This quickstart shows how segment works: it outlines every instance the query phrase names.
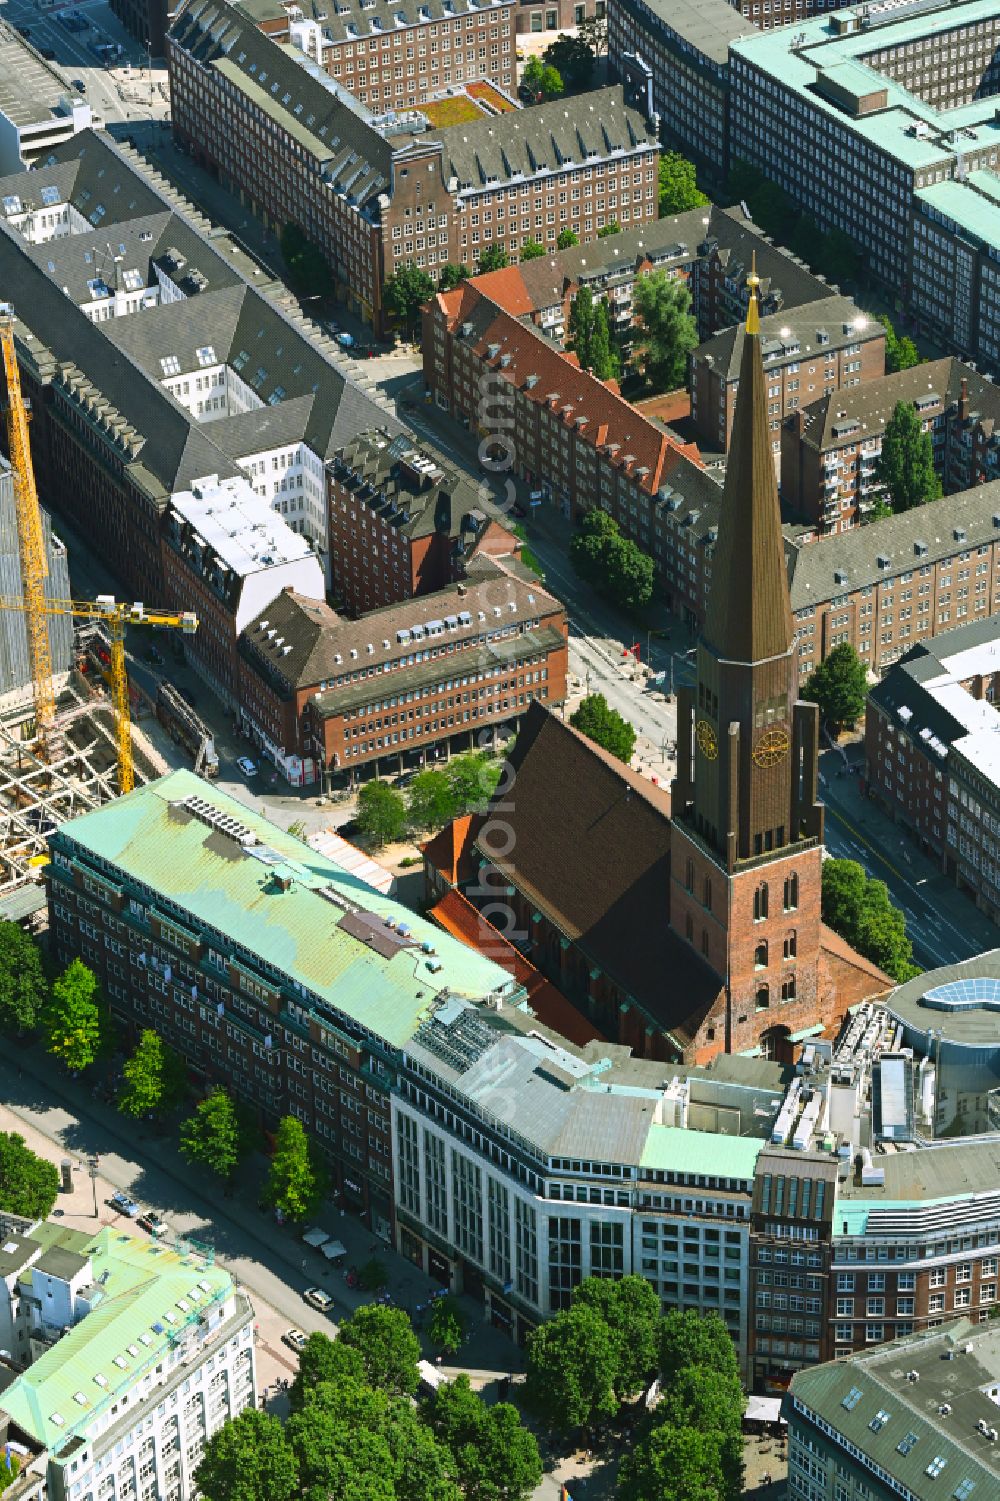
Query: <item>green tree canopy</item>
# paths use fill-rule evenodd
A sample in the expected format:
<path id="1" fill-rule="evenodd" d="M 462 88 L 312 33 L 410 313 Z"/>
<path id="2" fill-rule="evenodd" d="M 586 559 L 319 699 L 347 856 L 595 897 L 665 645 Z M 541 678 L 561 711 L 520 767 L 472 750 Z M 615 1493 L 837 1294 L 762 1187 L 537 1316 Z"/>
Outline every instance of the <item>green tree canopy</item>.
<path id="1" fill-rule="evenodd" d="M 290 1115 L 282 1118 L 277 1129 L 274 1149 L 263 1194 L 265 1202 L 279 1211 L 289 1221 L 301 1221 L 318 1206 L 326 1190 L 326 1173 L 298 1118 Z"/>
<path id="2" fill-rule="evenodd" d="M 922 362 L 919 351 L 913 340 L 908 336 L 899 336 L 889 316 L 881 313 L 878 318 L 885 331 L 885 359 L 887 372 L 892 373 L 912 368 Z"/>
<path id="3" fill-rule="evenodd" d="M 613 236 L 622 233 L 622 228 L 620 222 L 616 219 L 611 219 L 597 231 L 597 238 L 599 239 Z"/>
<path id="4" fill-rule="evenodd" d="M 684 1369 L 693 1366 L 702 1366 L 714 1369 L 739 1382 L 739 1367 L 732 1340 L 723 1320 L 715 1313 L 703 1315 L 693 1310 L 670 1310 L 661 1318 L 659 1363 L 661 1380 L 665 1388 L 670 1386 Z"/>
<path id="5" fill-rule="evenodd" d="M 333 280 L 328 263 L 320 250 L 304 233 L 298 225 L 288 222 L 282 229 L 279 240 L 282 257 L 287 268 L 289 281 L 293 288 L 302 295 L 313 297 L 327 295 L 332 290 Z"/>
<path id="6" fill-rule="evenodd" d="M 881 451 L 875 466 L 875 477 L 885 487 L 893 511 L 899 513 L 940 498 L 942 491 L 941 481 L 935 468 L 932 438 L 929 431 L 925 432 L 915 406 L 912 402 L 898 402 L 887 424 L 883 435 Z"/>
<path id="7" fill-rule="evenodd" d="M 562 92 L 563 83 L 570 90 L 582 90 L 590 87 L 595 65 L 594 53 L 588 45 L 578 37 L 561 35 L 545 49 L 542 60 L 546 66 L 556 71 L 560 78 L 560 86 L 558 92 Z"/>
<path id="8" fill-rule="evenodd" d="M 452 816 L 484 811 L 496 789 L 503 771 L 503 762 L 484 752 L 471 751 L 452 758 L 445 768 L 444 774 L 450 787 L 454 811 Z"/>
<path id="9" fill-rule="evenodd" d="M 743 1487 L 743 1448 L 742 1427 L 745 1399 L 739 1376 L 708 1365 L 696 1365 L 683 1368 L 665 1389 L 654 1416 L 655 1423 L 676 1430 L 687 1428 L 711 1435 L 718 1440 L 718 1462 L 725 1478 L 724 1501 L 739 1501 Z"/>
<path id="10" fill-rule="evenodd" d="M 455 815 L 454 797 L 451 785 L 444 770 L 426 769 L 415 774 L 409 786 L 407 799 L 409 824 L 419 830 L 436 830 L 444 827 Z"/>
<path id="11" fill-rule="evenodd" d="M 546 254 L 545 247 L 537 240 L 529 238 L 522 243 L 519 260 L 523 262 L 542 257 Z"/>
<path id="12" fill-rule="evenodd" d="M 144 1029 L 132 1057 L 126 1061 L 123 1070 L 124 1081 L 117 1097 L 117 1108 L 134 1119 L 171 1111 L 183 1100 L 187 1087 L 186 1067 L 182 1058 L 152 1029 Z"/>
<path id="13" fill-rule="evenodd" d="M 567 227 L 561 230 L 557 238 L 557 249 L 562 250 L 579 245 L 579 237 L 573 230 Z"/>
<path id="14" fill-rule="evenodd" d="M 340 1340 L 358 1351 L 363 1361 L 367 1380 L 374 1387 L 391 1395 L 411 1395 L 417 1390 L 419 1379 L 420 1346 L 406 1313 L 401 1309 L 373 1304 L 360 1307 L 340 1329 Z"/>
<path id="15" fill-rule="evenodd" d="M 531 1406 L 546 1427 L 555 1432 L 567 1434 L 610 1418 L 617 1412 L 619 1404 L 615 1391 L 617 1361 L 613 1338 L 603 1318 L 592 1308 L 581 1305 L 561 1311 L 533 1332 L 528 1343 L 527 1380 L 526 1395 Z"/>
<path id="16" fill-rule="evenodd" d="M 54 1164 L 34 1153 L 26 1144 L 24 1137 L 17 1133 L 0 1133 L 0 1210 L 30 1219 L 46 1219 L 55 1204 L 59 1189 L 59 1172 Z"/>
<path id="17" fill-rule="evenodd" d="M 575 354 L 582 369 L 589 369 L 592 361 L 591 351 L 594 322 L 594 296 L 589 286 L 582 286 L 577 291 L 570 304 L 568 327 L 570 347 Z"/>
<path id="18" fill-rule="evenodd" d="M 663 269 L 637 278 L 634 295 L 634 307 L 639 320 L 636 336 L 635 349 L 647 381 L 657 392 L 674 390 L 685 382 L 689 352 L 697 345 L 697 327 L 691 312 L 691 294 L 685 282 L 672 277 Z"/>
<path id="19" fill-rule="evenodd" d="M 359 828 L 376 848 L 401 839 L 405 833 L 407 822 L 407 806 L 402 794 L 387 783 L 376 779 L 366 783 L 359 791 L 357 820 Z"/>
<path id="20" fill-rule="evenodd" d="M 608 305 L 604 299 L 600 299 L 594 306 L 593 326 L 590 349 L 590 367 L 595 377 L 603 381 L 617 379 L 621 372 L 621 362 L 613 343 Z"/>
<path id="21" fill-rule="evenodd" d="M 297 1411 L 321 1384 L 344 1382 L 354 1386 L 366 1385 L 364 1363 L 357 1349 L 321 1332 L 309 1333 L 305 1345 L 299 1354 L 299 1365 L 289 1393 L 291 1409 Z"/>
<path id="22" fill-rule="evenodd" d="M 45 1038 L 47 1051 L 61 1061 L 69 1071 L 80 1071 L 93 1063 L 101 1045 L 102 1013 L 97 977 L 78 957 L 71 961 L 53 984 L 39 1016 Z"/>
<path id="23" fill-rule="evenodd" d="M 471 1388 L 468 1376 L 462 1373 L 455 1381 L 443 1384 L 423 1405 L 422 1413 L 432 1432 L 453 1458 L 464 1501 L 526 1501 L 542 1479 L 542 1465 L 536 1439 L 523 1425 L 516 1409 L 509 1403 L 486 1404 Z"/>
<path id="24" fill-rule="evenodd" d="M 377 1501 L 396 1501 L 395 1480 L 396 1467 L 380 1421 L 370 1409 L 372 1398 L 377 1402 L 378 1395 L 361 1386 L 356 1392 L 370 1408 L 359 1418 L 357 1403 L 349 1403 L 350 1389 L 341 1382 L 333 1388 L 321 1386 L 289 1420 L 286 1431 L 298 1465 L 301 1501 Z M 332 1389 L 336 1394 L 337 1402 L 326 1400 Z"/>
<path id="25" fill-rule="evenodd" d="M 478 270 L 482 274 L 506 268 L 510 264 L 508 254 L 501 244 L 496 243 L 485 246 L 480 256 Z"/>
<path id="26" fill-rule="evenodd" d="M 439 275 L 439 291 L 449 291 L 472 276 L 472 269 L 464 263 L 457 263 L 448 262 L 441 269 Z"/>
<path id="27" fill-rule="evenodd" d="M 409 334 L 413 332 L 420 318 L 421 309 L 434 295 L 435 287 L 432 279 L 427 272 L 411 261 L 400 266 L 385 282 L 383 294 L 384 304 L 390 313 Z"/>
<path id="28" fill-rule="evenodd" d="M 39 1020 L 48 992 L 48 988 L 37 943 L 16 923 L 2 919 L 0 923 L 0 1029 L 22 1032 L 32 1029 Z"/>
<path id="29" fill-rule="evenodd" d="M 802 697 L 818 704 L 821 721 L 836 728 L 853 725 L 863 714 L 868 691 L 867 672 L 864 664 L 850 643 L 843 642 L 836 646 L 809 676 L 801 691 Z"/>
<path id="30" fill-rule="evenodd" d="M 716 1435 L 690 1427 L 673 1428 L 667 1423 L 652 1428 L 624 1458 L 620 1471 L 617 1495 L 620 1501 L 721 1501 L 727 1494 L 726 1476 L 722 1465 L 719 1442 Z"/>
<path id="31" fill-rule="evenodd" d="M 587 512 L 570 544 L 570 561 L 575 570 L 583 579 L 617 606 L 629 612 L 635 612 L 643 608 L 652 598 L 655 572 L 652 558 L 621 533 L 616 521 L 598 507 Z"/>
<path id="32" fill-rule="evenodd" d="M 528 89 L 534 97 L 548 100 L 556 97 L 564 91 L 563 78 L 557 67 L 551 63 L 534 56 L 527 61 L 522 77 L 522 86 Z"/>
<path id="33" fill-rule="evenodd" d="M 600 1315 L 611 1333 L 615 1345 L 617 1369 L 614 1389 L 620 1399 L 629 1399 L 644 1390 L 656 1372 L 659 1356 L 660 1302 L 652 1286 L 641 1276 L 629 1275 L 619 1279 L 588 1277 L 573 1292 L 573 1306 L 588 1306 Z"/>
<path id="34" fill-rule="evenodd" d="M 460 1347 L 465 1331 L 465 1319 L 460 1306 L 455 1298 L 449 1296 L 435 1300 L 428 1325 L 428 1336 L 434 1348 L 449 1356 L 454 1356 Z"/>
<path id="35" fill-rule="evenodd" d="M 630 764 L 635 747 L 636 733 L 632 725 L 616 710 L 610 707 L 602 694 L 594 693 L 586 696 L 570 718 L 570 723 L 583 734 L 619 759 L 626 765 Z"/>
<path id="36" fill-rule="evenodd" d="M 223 1088 L 219 1086 L 198 1103 L 193 1113 L 180 1127 L 179 1149 L 186 1159 L 225 1179 L 230 1178 L 243 1158 L 253 1150 L 260 1137 L 253 1115 Z"/>
<path id="37" fill-rule="evenodd" d="M 194 1478 L 203 1501 L 296 1501 L 300 1493 L 298 1467 L 292 1446 L 279 1419 L 261 1410 L 249 1408 L 224 1425 L 209 1438 Z"/>
<path id="38" fill-rule="evenodd" d="M 883 882 L 869 878 L 859 863 L 846 859 L 828 859 L 823 862 L 821 906 L 822 919 L 859 952 L 876 964 L 900 984 L 919 971 L 912 961 L 912 944 L 907 934 L 905 914 L 892 904 L 887 888 Z"/>
<path id="39" fill-rule="evenodd" d="M 659 217 L 675 215 L 710 203 L 710 199 L 697 187 L 696 172 L 693 163 L 676 151 L 666 151 L 661 154 L 659 164 Z"/>

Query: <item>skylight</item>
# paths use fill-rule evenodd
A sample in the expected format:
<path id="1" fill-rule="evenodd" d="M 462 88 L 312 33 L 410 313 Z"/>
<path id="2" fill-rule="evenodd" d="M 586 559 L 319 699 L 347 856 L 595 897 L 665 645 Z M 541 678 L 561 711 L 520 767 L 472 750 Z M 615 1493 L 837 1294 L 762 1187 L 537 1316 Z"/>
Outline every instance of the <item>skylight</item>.
<path id="1" fill-rule="evenodd" d="M 161 368 L 164 376 L 167 377 L 174 376 L 180 373 L 181 369 L 179 358 L 175 355 L 170 355 L 160 359 Z"/>
<path id="2" fill-rule="evenodd" d="M 846 1396 L 842 1399 L 842 1406 L 849 1411 L 853 1410 L 863 1395 L 862 1390 L 856 1387 L 852 1387 Z"/>
<path id="3" fill-rule="evenodd" d="M 217 363 L 214 347 L 209 345 L 200 347 L 196 351 L 196 357 L 200 366 L 204 367 Z"/>

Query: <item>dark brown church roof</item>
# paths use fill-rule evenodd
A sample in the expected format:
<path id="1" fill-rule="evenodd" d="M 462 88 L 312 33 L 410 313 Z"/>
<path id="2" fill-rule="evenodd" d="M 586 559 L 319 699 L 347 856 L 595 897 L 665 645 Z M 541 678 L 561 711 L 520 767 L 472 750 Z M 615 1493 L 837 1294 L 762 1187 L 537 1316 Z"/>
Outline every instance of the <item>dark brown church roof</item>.
<path id="1" fill-rule="evenodd" d="M 778 497 L 767 409 L 767 380 L 763 367 L 756 305 L 753 299 L 743 345 L 739 395 L 735 409 L 733 431 L 703 638 L 721 659 L 743 662 L 762 662 L 789 652 L 793 630 Z"/>

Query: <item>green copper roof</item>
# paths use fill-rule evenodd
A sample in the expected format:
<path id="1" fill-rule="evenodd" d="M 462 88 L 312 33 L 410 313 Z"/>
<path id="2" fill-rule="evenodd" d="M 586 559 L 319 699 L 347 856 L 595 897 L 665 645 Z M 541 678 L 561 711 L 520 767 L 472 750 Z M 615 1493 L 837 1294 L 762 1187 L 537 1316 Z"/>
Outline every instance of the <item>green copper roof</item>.
<path id="1" fill-rule="evenodd" d="M 227 955 L 240 948 L 397 1048 L 403 1046 L 444 993 L 477 999 L 501 990 L 509 1001 L 518 988 L 506 971 L 348 873 L 343 868 L 189 772 L 179 770 L 65 825 L 52 838 L 53 851 L 76 845 L 107 862 L 165 899 L 164 916 L 184 921 L 168 904 L 185 910 L 194 926 L 216 931 Z M 199 798 L 212 816 L 233 819 L 257 841 L 249 845 L 184 808 L 187 799 Z M 421 944 L 433 946 L 434 954 L 424 953 Z M 399 939 L 399 923 L 410 931 Z"/>
<path id="2" fill-rule="evenodd" d="M 757 1158 L 765 1143 L 762 1139 L 738 1137 L 654 1124 L 650 1128 L 641 1159 L 640 1168 L 748 1180 L 752 1180 Z"/>
<path id="3" fill-rule="evenodd" d="M 2 1407 L 15 1424 L 42 1446 L 57 1449 L 73 1436 L 86 1431 L 97 1416 L 118 1399 L 121 1391 L 132 1387 L 140 1375 L 157 1364 L 182 1330 L 213 1306 L 217 1307 L 234 1288 L 229 1273 L 198 1258 L 107 1228 L 90 1238 L 78 1232 L 52 1232 L 40 1225 L 31 1238 L 91 1257 L 93 1279 L 88 1298 L 95 1306 L 2 1393 Z"/>

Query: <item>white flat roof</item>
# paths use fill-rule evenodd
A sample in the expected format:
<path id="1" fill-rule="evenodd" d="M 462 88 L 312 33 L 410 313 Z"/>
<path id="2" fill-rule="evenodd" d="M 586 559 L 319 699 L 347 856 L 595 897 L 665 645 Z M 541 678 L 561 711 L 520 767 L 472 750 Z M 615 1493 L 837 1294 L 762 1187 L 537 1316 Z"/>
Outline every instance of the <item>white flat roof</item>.
<path id="1" fill-rule="evenodd" d="M 171 508 L 189 523 L 203 542 L 215 552 L 219 559 L 240 576 L 310 557 L 312 553 L 308 543 L 274 512 L 266 500 L 257 495 L 246 477 L 234 476 L 221 481 L 214 475 L 195 482 L 191 490 L 175 493 L 171 498 Z"/>

